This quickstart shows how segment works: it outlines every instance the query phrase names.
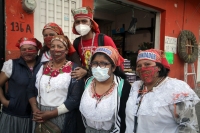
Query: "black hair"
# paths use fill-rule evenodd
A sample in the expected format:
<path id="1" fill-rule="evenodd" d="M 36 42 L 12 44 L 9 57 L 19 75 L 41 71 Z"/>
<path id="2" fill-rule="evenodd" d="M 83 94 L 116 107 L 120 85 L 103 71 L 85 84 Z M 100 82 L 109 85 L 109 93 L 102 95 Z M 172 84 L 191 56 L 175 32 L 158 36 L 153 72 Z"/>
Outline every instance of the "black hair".
<path id="1" fill-rule="evenodd" d="M 98 52 L 94 54 L 91 58 L 91 63 L 97 55 L 101 55 L 105 57 L 111 64 L 114 69 L 115 65 L 111 58 L 107 55 L 104 53 Z M 121 77 L 122 79 L 126 79 L 126 76 L 123 70 L 118 66 L 116 66 L 116 68 L 114 72 L 113 71 L 114 75 Z"/>
<path id="2" fill-rule="evenodd" d="M 170 71 L 170 69 L 166 68 L 160 63 L 156 62 L 156 66 L 158 66 L 161 70 L 159 72 L 159 77 L 163 77 L 164 75 L 164 77 L 168 76 L 168 75 Z"/>
<path id="3" fill-rule="evenodd" d="M 39 57 L 41 58 L 44 52 L 45 53 L 47 51 L 49 51 L 49 49 L 45 44 L 41 49 L 39 53 Z"/>

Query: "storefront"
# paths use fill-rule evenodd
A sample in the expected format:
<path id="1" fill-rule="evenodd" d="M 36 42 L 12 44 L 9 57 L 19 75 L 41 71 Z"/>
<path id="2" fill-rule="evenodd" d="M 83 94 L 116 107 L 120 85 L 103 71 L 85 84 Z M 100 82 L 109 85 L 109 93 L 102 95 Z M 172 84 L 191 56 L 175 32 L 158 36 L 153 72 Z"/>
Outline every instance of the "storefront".
<path id="1" fill-rule="evenodd" d="M 95 13 L 94 18 L 100 25 L 101 32 L 106 34 L 112 37 L 118 47 L 119 52 L 123 55 L 123 57 L 131 61 L 130 68 L 134 70 L 134 65 L 138 50 L 143 48 L 143 45 L 164 50 L 166 36 L 177 38 L 182 30 L 189 30 L 193 32 L 199 42 L 200 12 L 200 4 L 199 0 L 192 0 L 194 1 L 186 0 L 137 0 L 70 0 L 66 1 L 62 0 L 59 1 L 55 0 L 43 0 L 37 1 L 37 5 L 34 13 L 27 13 L 22 7 L 21 0 L 5 0 L 5 20 L 6 24 L 5 31 L 5 53 L 6 59 L 15 58 L 19 56 L 19 52 L 15 45 L 18 39 L 24 36 L 29 37 L 35 37 L 42 41 L 42 29 L 45 24 L 49 22 L 56 22 L 61 26 L 65 33 L 72 41 L 77 37 L 70 31 L 73 23 L 73 18 L 71 14 L 71 9 L 80 7 L 81 6 L 89 6 L 94 8 Z M 184 63 L 177 54 L 173 54 L 173 64 L 171 64 L 171 69 L 170 76 L 179 79 L 184 80 Z M 123 10 L 121 13 L 119 8 L 114 8 L 112 12 L 116 12 L 118 13 L 103 12 L 96 4 L 103 1 L 112 4 L 116 7 L 121 7 Z M 200 71 L 197 67 L 197 60 L 195 66 L 197 74 L 197 81 L 200 81 Z M 192 79 L 187 81 L 193 88 Z M 129 10 L 125 12 L 122 7 Z M 101 8 L 106 7 L 106 5 L 102 5 Z M 137 21 L 134 21 L 136 17 Z"/>
<path id="2" fill-rule="evenodd" d="M 137 55 L 137 51 L 146 47 L 151 48 L 151 47 L 159 49 L 166 51 L 166 37 L 167 39 L 171 38 L 177 41 L 178 38 L 182 30 L 189 30 L 195 35 L 197 43 L 199 43 L 200 35 L 200 17 L 199 19 L 200 2 L 197 0 L 190 1 L 188 0 L 183 1 L 181 0 L 158 0 L 153 1 L 147 0 L 139 0 L 141 1 L 133 0 L 103 0 L 107 2 L 105 2 L 98 0 L 94 2 L 95 13 L 95 17 L 101 28 L 101 31 L 111 36 L 116 43 L 117 46 L 119 46 L 119 51 L 123 56 L 125 58 L 131 60 L 131 67 L 134 72 L 135 62 Z M 174 51 L 173 49 L 173 61 L 169 63 L 171 63 L 171 71 L 169 76 L 183 80 L 184 80 L 184 62 L 178 54 L 177 49 L 177 43 Z M 200 57 L 194 62 L 195 66 L 195 70 L 197 75 L 197 81 L 200 81 L 200 68 L 198 64 Z M 193 78 L 190 74 L 187 81 L 190 86 L 194 88 Z M 130 27 L 132 23 L 133 32 L 135 27 L 135 33 L 130 32 Z M 137 19 L 136 26 L 133 25 L 134 19 Z M 192 73 L 191 67 L 188 72 Z"/>

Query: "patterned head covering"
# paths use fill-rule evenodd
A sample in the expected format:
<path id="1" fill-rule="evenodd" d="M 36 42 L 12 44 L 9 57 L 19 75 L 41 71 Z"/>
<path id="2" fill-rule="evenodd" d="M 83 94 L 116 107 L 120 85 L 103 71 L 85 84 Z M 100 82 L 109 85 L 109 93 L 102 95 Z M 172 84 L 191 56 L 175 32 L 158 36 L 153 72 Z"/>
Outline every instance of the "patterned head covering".
<path id="1" fill-rule="evenodd" d="M 141 60 L 150 60 L 156 62 L 161 63 L 165 68 L 170 69 L 170 64 L 169 66 L 168 62 L 165 57 L 164 52 L 161 50 L 153 49 L 150 49 L 146 50 L 143 51 L 141 49 L 138 54 L 137 61 L 137 62 Z"/>
<path id="2" fill-rule="evenodd" d="M 43 33 L 45 29 L 50 29 L 54 31 L 59 35 L 64 35 L 64 34 L 61 28 L 55 23 L 51 23 L 53 22 L 46 24 L 43 29 Z"/>
<path id="3" fill-rule="evenodd" d="M 123 65 L 124 59 L 123 58 L 116 49 L 110 46 L 100 46 L 95 50 L 94 54 L 99 52 L 104 53 L 110 57 L 116 66 L 120 66 L 120 68 L 122 63 Z"/>
<path id="4" fill-rule="evenodd" d="M 71 10 L 73 17 L 74 15 L 74 20 L 76 20 L 78 18 L 86 18 L 90 19 L 93 23 L 93 25 L 92 30 L 96 33 L 100 33 L 99 27 L 97 23 L 93 20 L 93 12 L 91 8 L 89 7 L 82 7 L 80 8 L 79 8 Z M 76 31 L 75 26 L 75 22 L 73 25 L 73 30 L 72 28 L 73 33 L 78 35 L 80 34 Z"/>
<path id="5" fill-rule="evenodd" d="M 28 44 L 35 46 L 38 50 L 42 48 L 42 45 L 40 41 L 39 41 L 35 38 L 28 38 L 24 37 L 19 40 L 18 41 L 16 44 L 16 48 L 17 47 L 20 49 L 21 46 Z"/>
<path id="6" fill-rule="evenodd" d="M 63 35 L 57 35 L 53 37 L 51 41 L 51 43 L 55 40 L 61 41 L 67 48 L 69 48 L 69 44 L 70 44 L 68 37 Z"/>

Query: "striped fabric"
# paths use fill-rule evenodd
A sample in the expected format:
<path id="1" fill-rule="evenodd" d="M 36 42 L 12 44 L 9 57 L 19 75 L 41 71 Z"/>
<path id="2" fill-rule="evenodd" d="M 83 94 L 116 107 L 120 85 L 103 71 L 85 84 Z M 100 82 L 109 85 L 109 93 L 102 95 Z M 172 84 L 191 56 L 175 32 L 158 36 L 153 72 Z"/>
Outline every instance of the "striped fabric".
<path id="1" fill-rule="evenodd" d="M 14 116 L 9 115 L 2 112 L 0 115 L 0 133 L 30 133 L 31 131 L 32 126 L 32 122 L 31 118 L 22 118 Z"/>

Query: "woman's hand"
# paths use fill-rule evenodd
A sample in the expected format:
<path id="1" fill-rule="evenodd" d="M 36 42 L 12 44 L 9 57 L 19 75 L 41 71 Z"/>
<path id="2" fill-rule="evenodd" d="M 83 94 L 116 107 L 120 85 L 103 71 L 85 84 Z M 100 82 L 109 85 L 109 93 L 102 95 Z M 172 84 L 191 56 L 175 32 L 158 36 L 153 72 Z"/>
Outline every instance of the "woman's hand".
<path id="1" fill-rule="evenodd" d="M 37 122 L 44 122 L 50 119 L 58 116 L 58 112 L 56 108 L 55 110 L 49 111 L 41 111 L 33 113 L 33 120 Z"/>
<path id="2" fill-rule="evenodd" d="M 80 67 L 76 67 L 78 68 L 75 68 L 75 70 L 71 72 L 72 79 L 73 78 L 74 78 L 78 80 L 82 78 L 86 75 L 87 75 L 87 70 L 84 69 Z"/>
<path id="3" fill-rule="evenodd" d="M 6 98 L 1 98 L 0 100 L 3 105 L 3 106 L 7 108 L 9 104 L 9 100 L 5 99 Z"/>

